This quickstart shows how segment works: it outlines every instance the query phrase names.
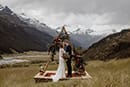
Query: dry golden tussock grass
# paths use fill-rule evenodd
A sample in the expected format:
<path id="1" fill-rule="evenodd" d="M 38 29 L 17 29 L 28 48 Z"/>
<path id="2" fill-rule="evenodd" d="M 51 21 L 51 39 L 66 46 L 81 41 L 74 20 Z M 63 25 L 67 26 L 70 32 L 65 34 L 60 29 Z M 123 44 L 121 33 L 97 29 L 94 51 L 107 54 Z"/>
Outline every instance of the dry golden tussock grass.
<path id="1" fill-rule="evenodd" d="M 39 83 L 35 83 L 33 76 L 38 72 L 39 68 L 39 64 L 32 64 L 28 67 L 10 68 L 0 69 L 0 87 L 129 87 L 130 85 L 130 58 L 126 59 L 118 60 L 112 60 L 107 62 L 97 61 L 90 61 L 86 67 L 87 72 L 92 76 L 92 79 L 84 80 L 74 80 L 60 81 L 55 83 L 51 82 L 43 83 L 45 82 Z M 50 70 L 54 70 L 58 67 L 57 66 L 56 64 L 52 65 L 54 64 L 50 65 L 49 65 L 48 69 Z"/>

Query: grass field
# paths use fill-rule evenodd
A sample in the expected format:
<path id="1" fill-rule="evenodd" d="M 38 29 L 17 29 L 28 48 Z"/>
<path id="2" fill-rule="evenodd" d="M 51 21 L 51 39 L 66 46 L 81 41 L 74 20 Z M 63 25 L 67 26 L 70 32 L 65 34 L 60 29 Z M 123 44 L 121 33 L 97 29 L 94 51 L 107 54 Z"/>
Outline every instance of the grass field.
<path id="1" fill-rule="evenodd" d="M 74 80 L 60 81 L 55 83 L 51 82 L 49 82 L 43 83 L 45 82 L 39 83 L 35 83 L 33 77 L 39 70 L 39 64 L 32 64 L 28 67 L 22 67 L 12 68 L 8 68 L 0 69 L 0 87 L 130 87 L 130 58 L 126 59 L 118 60 L 113 60 L 105 62 L 99 61 L 89 61 L 87 66 L 86 67 L 87 72 L 92 76 L 92 79 L 84 80 Z M 50 66 L 49 64 L 48 70 L 55 70 L 57 68 L 57 64 L 51 64 Z"/>

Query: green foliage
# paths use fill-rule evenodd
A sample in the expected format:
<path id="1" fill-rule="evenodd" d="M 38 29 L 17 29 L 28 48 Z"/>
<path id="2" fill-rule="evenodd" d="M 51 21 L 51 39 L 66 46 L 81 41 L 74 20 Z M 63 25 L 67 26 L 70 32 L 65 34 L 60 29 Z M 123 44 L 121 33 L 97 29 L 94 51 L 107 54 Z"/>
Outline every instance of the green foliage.
<path id="1" fill-rule="evenodd" d="M 83 50 L 82 49 L 82 47 L 77 47 L 76 49 L 79 51 Z"/>

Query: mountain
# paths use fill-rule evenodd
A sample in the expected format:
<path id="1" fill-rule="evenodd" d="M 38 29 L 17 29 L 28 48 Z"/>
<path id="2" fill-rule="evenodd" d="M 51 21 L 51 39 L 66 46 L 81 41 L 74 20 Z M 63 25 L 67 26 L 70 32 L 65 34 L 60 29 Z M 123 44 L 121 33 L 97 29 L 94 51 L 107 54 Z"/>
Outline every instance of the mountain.
<path id="1" fill-rule="evenodd" d="M 38 29 L 39 31 L 48 33 L 50 35 L 53 37 L 57 36 L 59 34 L 57 33 L 61 33 L 60 32 L 62 28 L 63 27 L 60 27 L 60 31 L 56 31 L 56 29 L 53 29 L 49 27 L 45 24 L 44 23 L 40 23 L 39 20 L 35 19 L 32 19 L 28 17 L 23 13 L 20 15 L 19 14 L 19 18 L 23 21 L 25 22 L 30 26 L 32 26 Z M 80 41 L 75 40 L 75 38 L 71 38 L 70 41 L 71 41 L 73 45 L 77 47 L 78 45 L 78 47 L 82 45 L 78 42 Z"/>
<path id="2" fill-rule="evenodd" d="M 84 47 L 84 49 L 89 47 L 90 46 L 94 43 L 98 41 L 104 37 L 104 35 L 91 35 L 87 33 L 75 33 L 77 34 L 73 34 L 71 35 L 72 39 L 76 40 L 76 41 L 80 43 L 78 44 L 80 44 L 83 49 Z"/>
<path id="3" fill-rule="evenodd" d="M 42 27 L 38 28 L 35 25 L 24 21 L 16 14 L 10 9 L 6 6 L 4 7 L 0 6 L 0 53 L 11 53 L 15 50 L 17 52 L 22 52 L 32 50 L 40 51 L 44 51 L 47 50 L 47 45 L 52 42 L 53 36 L 49 33 L 47 33 L 47 30 L 50 30 L 50 28 L 44 25 Z"/>
<path id="4" fill-rule="evenodd" d="M 96 35 L 90 34 L 96 31 L 92 30 L 94 29 L 90 29 L 81 27 L 81 28 L 76 26 L 70 25 L 65 25 L 65 27 L 67 31 L 70 35 L 71 38 L 70 38 L 72 42 L 75 46 L 82 47 L 84 49 L 86 49 L 94 43 L 98 41 L 104 37 L 106 36 L 106 34 Z M 57 30 L 61 29 L 61 27 L 57 27 L 59 28 L 56 28 L 57 32 L 60 32 Z"/>
<path id="5" fill-rule="evenodd" d="M 84 26 L 78 26 L 78 27 L 70 25 L 66 25 L 71 32 L 70 31 L 71 35 L 71 38 L 77 41 L 77 43 L 78 41 L 81 47 L 86 49 L 90 47 L 92 44 L 97 42 L 107 36 L 111 34 L 113 34 L 121 31 L 123 29 L 121 28 L 104 29 L 99 29 L 101 30 L 97 29 L 99 30 L 88 28 L 87 28 Z M 72 31 L 73 30 L 75 31 Z"/>
<path id="6" fill-rule="evenodd" d="M 32 26 L 39 30 L 39 31 L 48 33 L 48 34 L 52 36 L 56 36 L 57 34 L 55 30 L 47 26 L 46 24 L 42 23 L 38 20 L 34 18 L 30 18 L 23 13 L 17 16 L 21 19 L 19 20 L 21 20 L 28 24 L 30 26 Z"/>
<path id="7" fill-rule="evenodd" d="M 85 59 L 90 60 L 97 60 L 95 59 L 103 60 L 107 60 L 115 58 L 117 59 L 121 58 L 125 58 L 130 57 L 130 29 L 125 29 L 120 32 L 113 34 L 109 35 L 96 43 L 95 43 L 86 50 L 84 57 Z"/>

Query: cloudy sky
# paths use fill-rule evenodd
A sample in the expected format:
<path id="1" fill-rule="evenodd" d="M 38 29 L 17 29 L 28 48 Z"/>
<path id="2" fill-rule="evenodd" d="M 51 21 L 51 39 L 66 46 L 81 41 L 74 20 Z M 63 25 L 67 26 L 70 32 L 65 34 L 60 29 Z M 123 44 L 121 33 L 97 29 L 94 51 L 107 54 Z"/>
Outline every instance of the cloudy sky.
<path id="1" fill-rule="evenodd" d="M 3 5 L 8 5 L 11 9 L 17 13 L 24 13 L 28 16 L 32 18 L 35 18 L 45 23 L 49 26 L 55 28 L 59 26 L 65 25 L 80 27 L 91 28 L 95 30 L 96 31 L 102 32 L 107 31 L 111 29 L 116 29 L 125 28 L 129 27 L 130 19 L 130 0 L 0 0 L 0 3 Z"/>

